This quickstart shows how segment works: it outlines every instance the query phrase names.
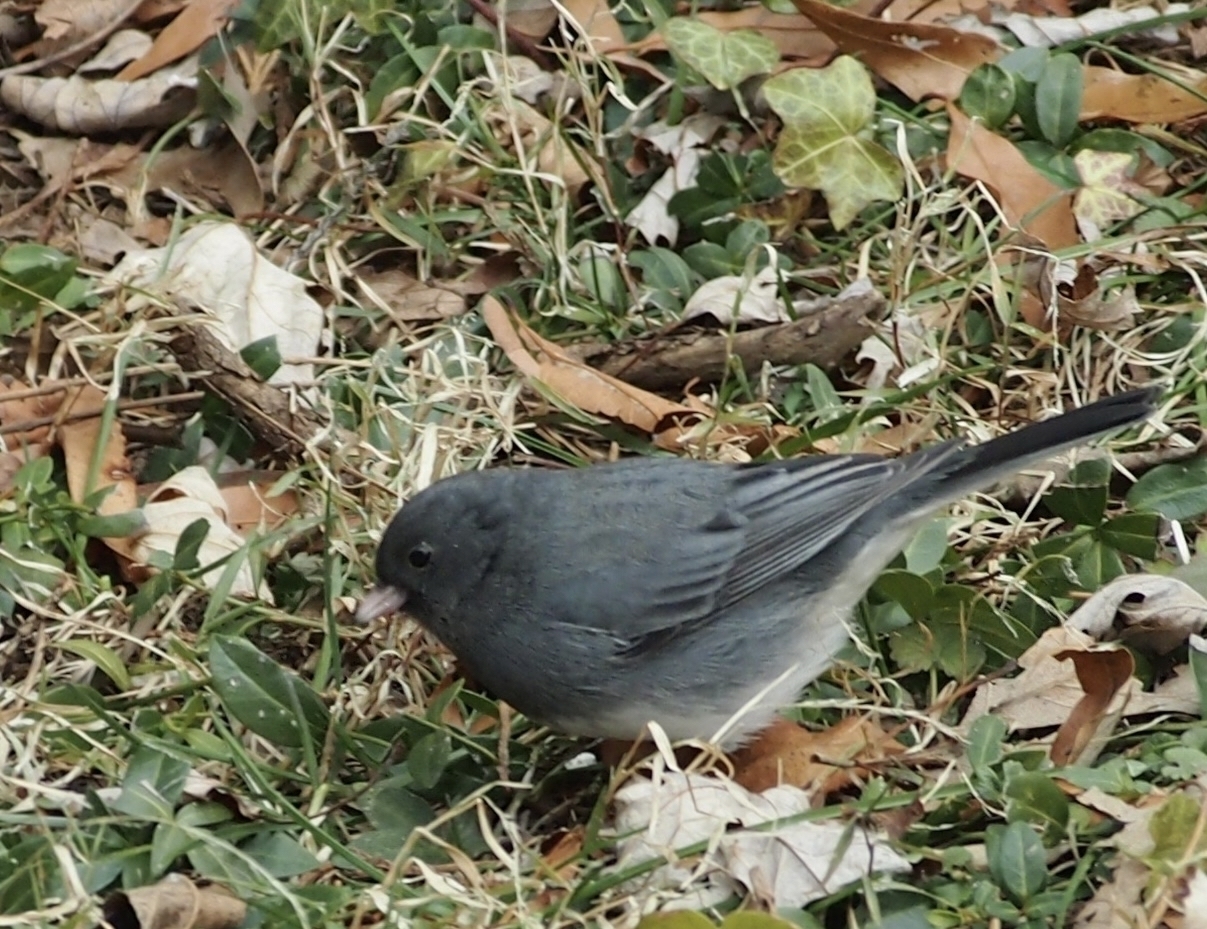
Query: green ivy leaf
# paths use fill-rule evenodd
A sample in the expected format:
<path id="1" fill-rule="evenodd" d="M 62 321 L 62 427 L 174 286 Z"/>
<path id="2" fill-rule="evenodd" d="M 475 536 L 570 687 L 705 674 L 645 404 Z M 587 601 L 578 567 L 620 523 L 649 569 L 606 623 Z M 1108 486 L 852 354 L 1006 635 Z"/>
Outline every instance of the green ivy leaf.
<path id="1" fill-rule="evenodd" d="M 1066 146 L 1076 133 L 1083 92 L 1083 75 L 1081 61 L 1072 53 L 1057 53 L 1049 58 L 1035 87 L 1035 110 L 1036 120 L 1044 138 L 1059 148 Z"/>
<path id="2" fill-rule="evenodd" d="M 209 660 L 214 688 L 229 712 L 253 732 L 277 744 L 289 747 L 300 747 L 303 743 L 301 726 L 309 726 L 314 741 L 321 742 L 329 723 L 328 710 L 316 694 L 295 675 L 286 671 L 245 640 L 228 636 L 213 636 L 209 651 Z M 295 710 L 294 698 L 302 712 L 301 719 Z"/>
<path id="3" fill-rule="evenodd" d="M 1063 832 L 1069 819 L 1070 807 L 1068 798 L 1047 773 L 1024 771 L 1010 778 L 1003 792 L 1007 799 L 1007 819 L 1011 822 L 1028 822 L 1042 827 L 1050 834 Z"/>
<path id="4" fill-rule="evenodd" d="M 996 129 L 1002 126 L 1014 112 L 1016 95 L 1015 82 L 1011 73 L 996 64 L 981 64 L 968 76 L 961 90 L 958 101 L 960 108 L 970 116 L 980 118 L 989 128 Z"/>
<path id="5" fill-rule="evenodd" d="M 749 77 L 769 72 L 779 61 L 779 51 L 771 40 L 752 30 L 723 31 L 698 20 L 678 17 L 667 20 L 660 30 L 672 54 L 696 71 L 710 84 L 721 91 L 736 87 Z"/>
<path id="6" fill-rule="evenodd" d="M 989 870 L 996 884 L 1018 903 L 1024 904 L 1044 886 L 1047 876 L 1047 865 L 1043 845 L 1031 826 L 1023 822 L 1015 822 L 1005 826 L 995 824 L 988 827 L 985 834 L 985 844 Z"/>
<path id="7" fill-rule="evenodd" d="M 1153 513 L 1126 513 L 1108 520 L 1095 530 L 1095 535 L 1101 542 L 1118 551 L 1148 560 L 1155 558 L 1159 548 L 1158 533 L 1160 525 L 1160 517 Z"/>
<path id="8" fill-rule="evenodd" d="M 1207 513 L 1207 455 L 1190 461 L 1160 465 L 1140 478 L 1129 491 L 1126 498 L 1128 505 L 1134 509 L 1155 512 L 1171 520 L 1190 520 Z"/>
<path id="9" fill-rule="evenodd" d="M 188 762 L 174 758 L 159 749 L 144 744 L 136 749 L 128 764 L 126 774 L 122 780 L 122 791 L 112 805 L 114 810 L 137 818 L 159 820 L 170 818 L 173 810 L 182 795 L 186 778 L 191 768 Z"/>
<path id="10" fill-rule="evenodd" d="M 895 200 L 900 196 L 905 175 L 897 158 L 869 138 L 876 97 L 868 72 L 854 57 L 841 56 L 824 69 L 797 68 L 775 76 L 764 84 L 763 91 L 769 105 L 785 122 L 773 159 L 776 172 L 787 185 L 823 191 L 835 229 L 844 229 L 865 206 L 877 200 Z"/>

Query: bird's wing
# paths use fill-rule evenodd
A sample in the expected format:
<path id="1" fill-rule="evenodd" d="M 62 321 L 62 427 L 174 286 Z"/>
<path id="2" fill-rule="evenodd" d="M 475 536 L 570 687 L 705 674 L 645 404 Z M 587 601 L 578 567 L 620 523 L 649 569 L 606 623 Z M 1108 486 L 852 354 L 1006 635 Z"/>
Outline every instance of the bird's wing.
<path id="1" fill-rule="evenodd" d="M 725 581 L 717 607 L 722 609 L 808 561 L 845 533 L 866 514 L 903 491 L 908 486 L 963 451 L 959 442 L 948 442 L 896 460 L 868 455 L 834 456 L 789 461 L 779 465 L 746 468 L 740 473 L 729 504 L 748 521 L 744 545 Z"/>
<path id="2" fill-rule="evenodd" d="M 608 502 L 595 510 L 590 520 L 577 522 L 578 536 L 554 546 L 538 581 L 539 601 L 563 623 L 611 636 L 623 651 L 647 649 L 711 619 L 736 602 L 808 561 L 846 532 L 871 509 L 959 449 L 949 444 L 893 461 L 876 456 L 825 456 L 733 469 L 688 462 L 693 470 L 673 474 L 674 466 L 643 472 L 615 469 L 598 475 L 599 481 L 643 483 L 645 494 L 624 495 L 605 485 L 598 498 Z M 592 552 L 589 572 L 558 565 L 557 553 L 564 548 L 568 552 Z M 544 527 L 573 525 L 575 521 L 553 516 Z M 580 486 L 577 501 L 580 506 L 590 491 Z"/>

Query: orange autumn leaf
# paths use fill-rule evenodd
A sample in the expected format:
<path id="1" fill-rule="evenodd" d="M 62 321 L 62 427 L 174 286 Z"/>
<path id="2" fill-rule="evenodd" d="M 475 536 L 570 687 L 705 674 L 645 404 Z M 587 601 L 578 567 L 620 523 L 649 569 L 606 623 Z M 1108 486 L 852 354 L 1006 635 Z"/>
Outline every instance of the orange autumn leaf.
<path id="1" fill-rule="evenodd" d="M 1079 117 L 1081 121 L 1105 118 L 1113 118 L 1135 123 L 1169 123 L 1197 117 L 1207 112 L 1207 75 L 1197 71 L 1175 75 L 1182 83 L 1177 83 L 1158 74 L 1129 74 L 1099 66 L 1083 66 L 1084 86 Z"/>
<path id="2" fill-rule="evenodd" d="M 914 101 L 934 96 L 948 101 L 957 97 L 968 75 L 980 65 L 996 61 L 1003 51 L 996 41 L 985 36 L 931 23 L 895 22 L 859 15 L 818 0 L 792 0 L 797 8 L 832 39 L 842 53 L 854 56 L 880 77 L 897 87 Z"/>
<path id="3" fill-rule="evenodd" d="M 1063 650 L 1054 655 L 1057 660 L 1069 659 L 1073 662 L 1078 680 L 1085 695 L 1075 706 L 1057 732 L 1050 750 L 1050 757 L 1055 765 L 1073 764 L 1089 744 L 1105 718 L 1109 707 L 1122 687 L 1132 678 L 1135 666 L 1131 653 L 1121 647 L 1107 650 Z"/>
<path id="4" fill-rule="evenodd" d="M 657 431 L 660 424 L 672 417 L 685 415 L 695 419 L 700 415 L 689 407 L 671 401 L 603 373 L 574 358 L 558 346 L 544 339 L 516 318 L 494 297 L 489 296 L 483 299 L 481 313 L 495 340 L 519 371 L 545 387 L 558 398 L 584 411 L 617 419 L 651 434 Z"/>
<path id="5" fill-rule="evenodd" d="M 734 755 L 735 781 L 753 792 L 761 792 L 782 783 L 817 792 L 820 798 L 845 786 L 867 770 L 860 765 L 903 753 L 904 747 L 868 717 L 847 717 L 831 728 L 820 732 L 813 732 L 787 720 L 778 720 L 760 734 L 756 741 Z"/>
<path id="6" fill-rule="evenodd" d="M 948 167 L 962 175 L 982 182 L 995 196 L 1007 221 L 1038 239 L 1050 249 L 1057 250 L 1079 243 L 1072 206 L 1072 193 L 1060 189 L 1031 166 L 1013 143 L 970 119 L 957 108 L 949 105 L 948 110 L 952 125 L 946 156 Z"/>

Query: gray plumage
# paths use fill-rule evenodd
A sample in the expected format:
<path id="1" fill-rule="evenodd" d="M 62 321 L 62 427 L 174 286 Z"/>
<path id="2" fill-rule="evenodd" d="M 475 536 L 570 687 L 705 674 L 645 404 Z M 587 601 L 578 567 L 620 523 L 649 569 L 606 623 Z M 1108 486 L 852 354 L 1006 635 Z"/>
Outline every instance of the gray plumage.
<path id="1" fill-rule="evenodd" d="M 864 455 L 828 455 L 737 467 L 688 460 L 642 459 L 565 471 L 498 469 L 459 475 L 426 488 L 398 512 L 384 534 L 376 558 L 379 585 L 357 612 L 363 622 L 403 605 L 457 655 L 473 679 L 529 716 L 572 734 L 636 738 L 648 720 L 656 720 L 672 738 L 718 738 L 733 745 L 759 729 L 808 682 L 824 671 L 847 639 L 846 619 L 878 575 L 933 512 L 1059 451 L 1143 419 L 1150 413 L 1158 391 L 1145 390 L 1119 395 L 971 448 L 951 441 L 896 459 Z"/>

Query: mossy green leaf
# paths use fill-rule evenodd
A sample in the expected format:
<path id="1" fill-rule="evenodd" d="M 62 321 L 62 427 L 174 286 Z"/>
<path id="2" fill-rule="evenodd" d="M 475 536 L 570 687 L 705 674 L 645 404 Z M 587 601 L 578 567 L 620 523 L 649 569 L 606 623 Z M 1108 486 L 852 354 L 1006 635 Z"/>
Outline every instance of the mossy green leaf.
<path id="1" fill-rule="evenodd" d="M 769 72 L 779 61 L 779 51 L 771 40 L 752 30 L 722 31 L 700 21 L 681 17 L 668 19 L 662 28 L 662 34 L 672 54 L 690 67 L 717 89 L 726 90 L 737 86 L 750 77 Z"/>
<path id="2" fill-rule="evenodd" d="M 897 158 L 869 138 L 875 103 L 874 90 L 867 70 L 855 59 L 844 55 L 824 69 L 794 69 L 769 79 L 762 90 L 769 105 L 785 122 L 773 159 L 776 174 L 788 185 L 823 191 L 829 207 L 831 220 L 836 229 L 844 229 L 865 206 L 878 200 L 896 200 L 902 192 L 904 172 Z"/>

